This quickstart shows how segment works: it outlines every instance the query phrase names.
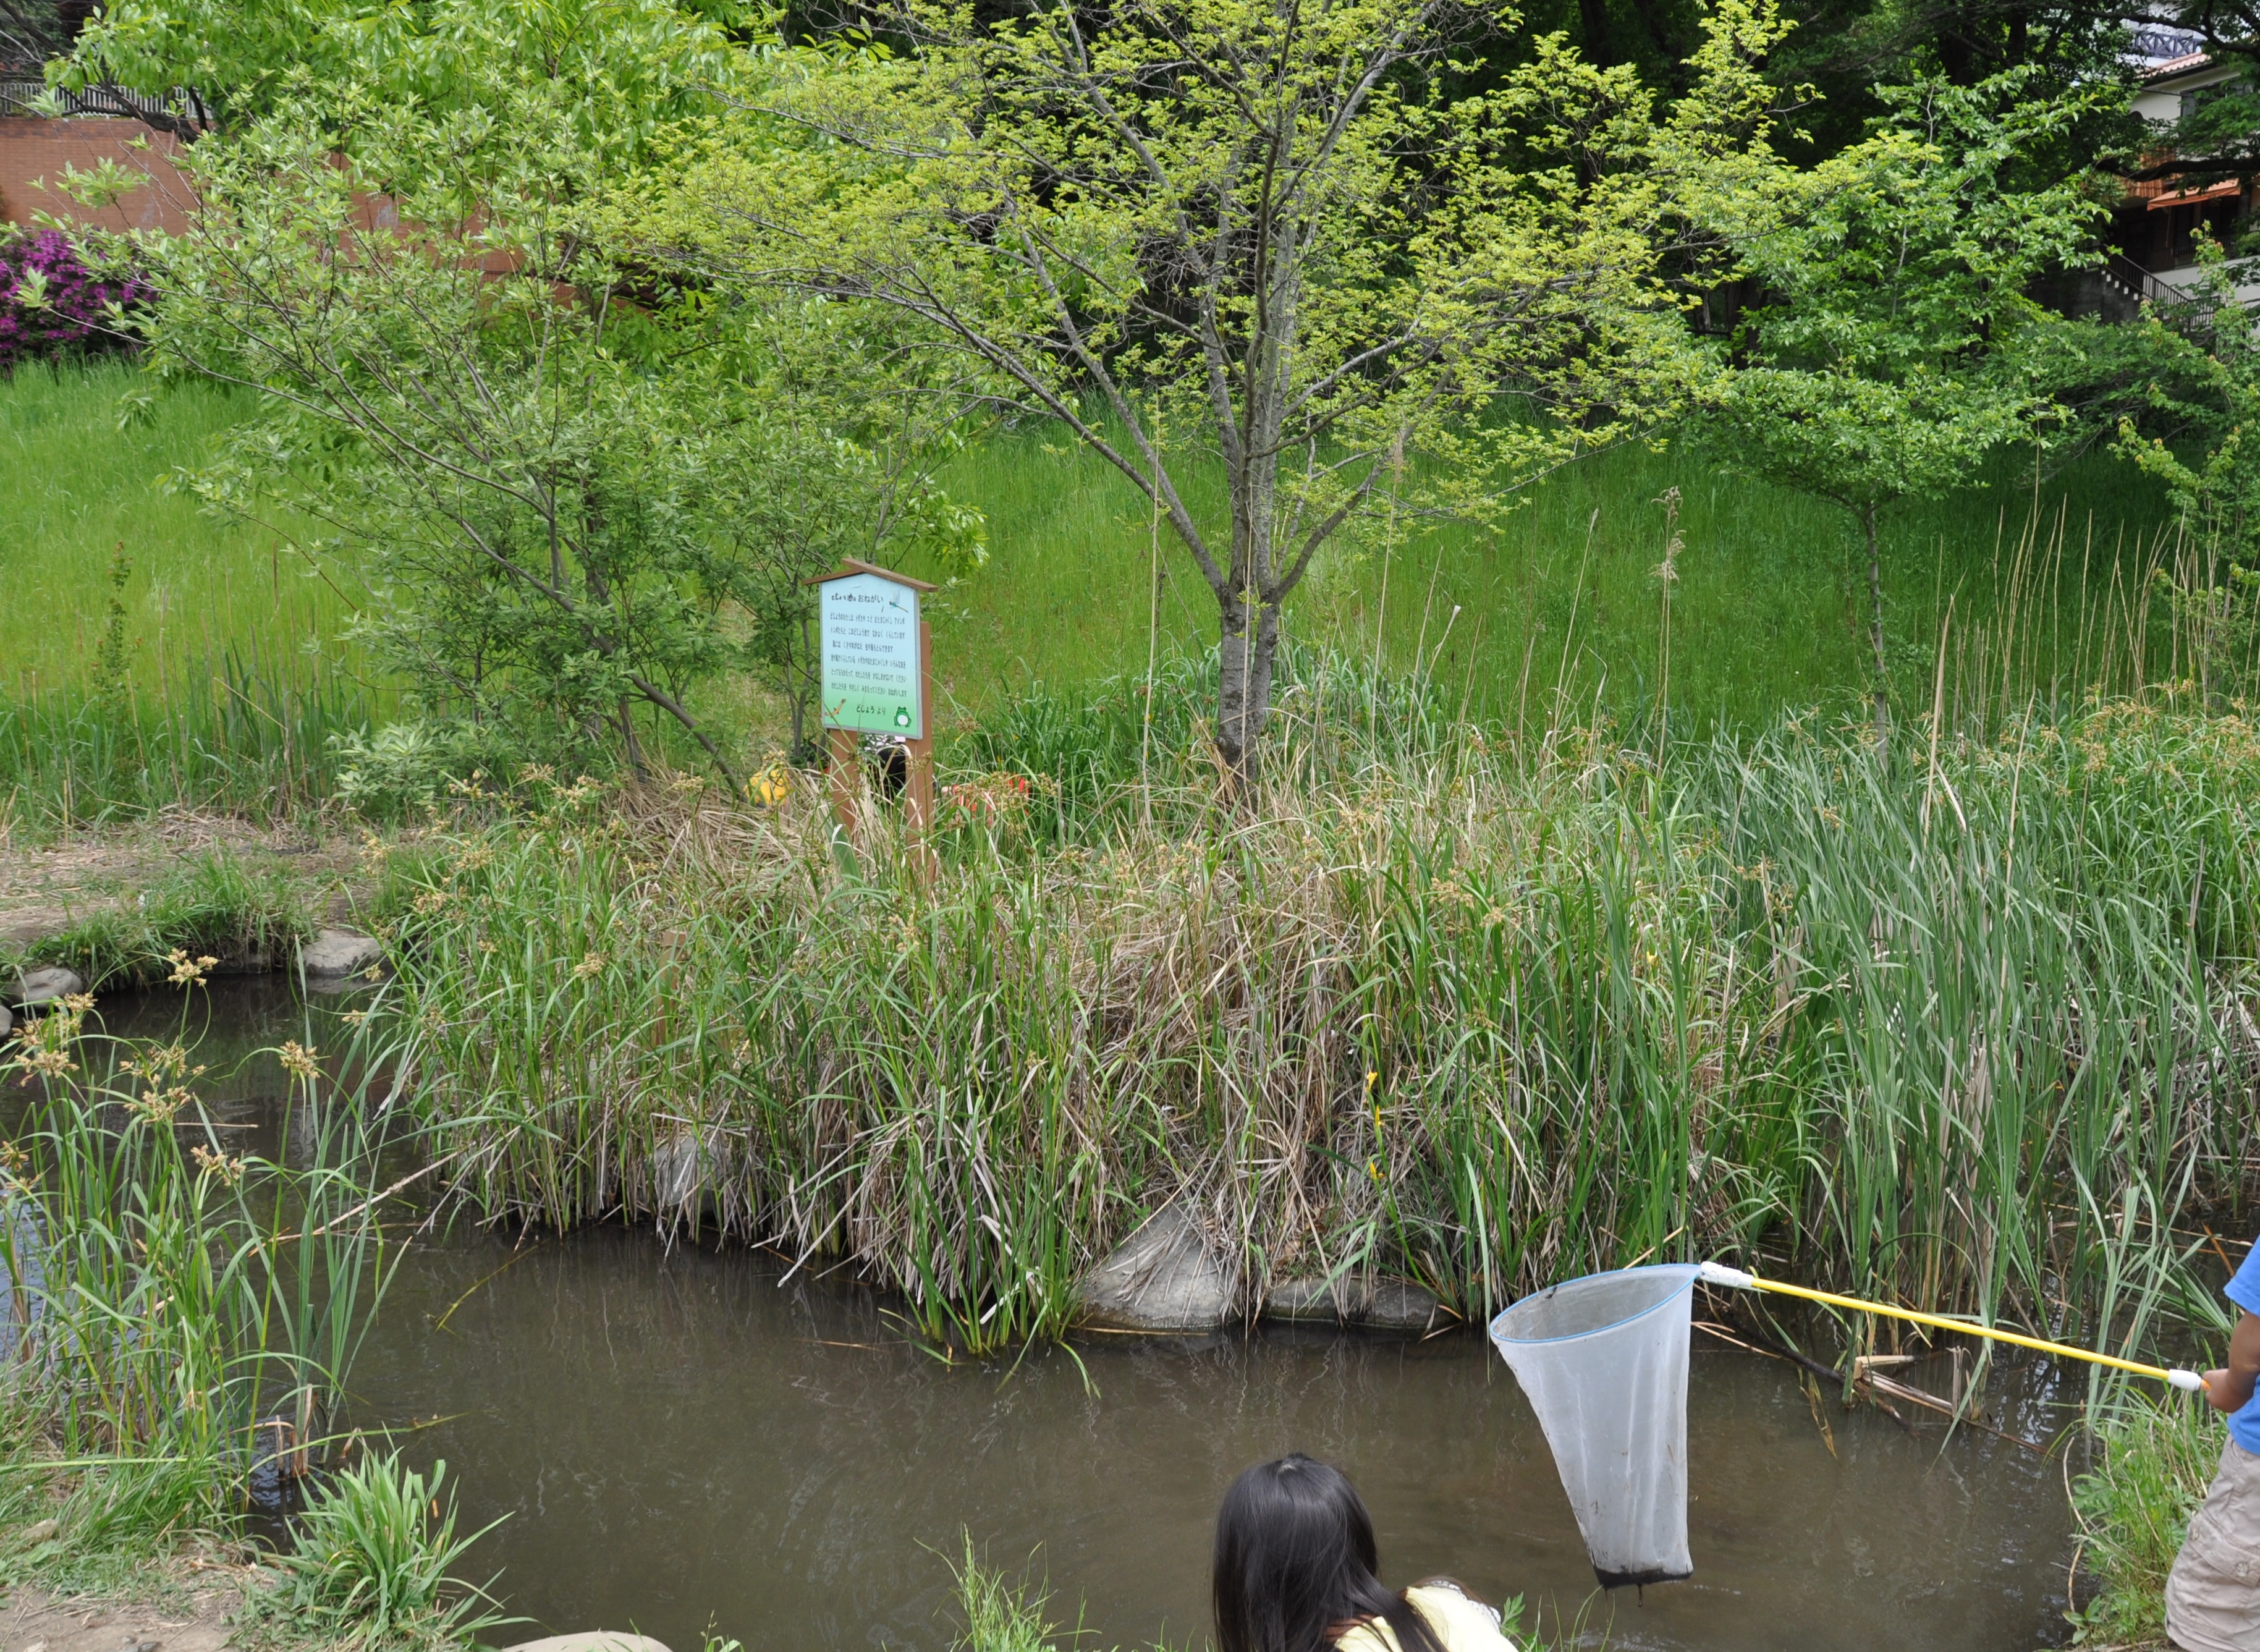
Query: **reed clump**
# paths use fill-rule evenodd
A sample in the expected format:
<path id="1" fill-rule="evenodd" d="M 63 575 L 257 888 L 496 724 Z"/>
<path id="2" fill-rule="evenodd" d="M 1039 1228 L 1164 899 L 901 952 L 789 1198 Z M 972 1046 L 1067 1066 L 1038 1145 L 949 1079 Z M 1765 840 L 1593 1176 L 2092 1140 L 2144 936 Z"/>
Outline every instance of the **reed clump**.
<path id="1" fill-rule="evenodd" d="M 1386 703 L 1348 669 L 1303 662 L 1257 797 L 1220 802 L 1196 718 L 1075 709 L 1098 754 L 1075 774 L 965 775 L 930 883 L 879 805 L 848 847 L 813 783 L 780 809 L 746 812 L 694 784 L 542 810 L 459 835 L 397 892 L 398 1052 L 460 1191 L 483 1212 L 564 1226 L 626 1214 L 845 1262 L 902 1295 L 926 1334 L 970 1349 L 1057 1333 L 1073 1320 L 1076 1281 L 1128 1231 L 1166 1205 L 1191 1211 L 1254 1307 L 1279 1280 L 1372 1269 L 1415 1280 L 1471 1319 L 1549 1280 L 1649 1259 L 1741 1255 L 1867 1294 L 2123 1345 L 2142 1341 L 2196 1290 L 2171 1230 L 2194 1209 L 2247 1194 L 2259 1038 L 2251 1018 L 2260 731 L 2161 695 L 2012 721 L 1987 739 L 1788 719 L 1758 737 L 1668 745 L 1562 722 L 1524 741 L 1452 720 L 1419 685 Z M 966 748 L 1002 772 L 1014 768 L 1009 718 Z"/>
<path id="2" fill-rule="evenodd" d="M 373 1194 L 375 1141 L 304 1045 L 286 1044 L 278 1054 L 293 1091 L 291 1121 L 272 1157 L 255 1153 L 207 1111 L 198 1095 L 204 1073 L 186 1040 L 120 1041 L 89 1023 L 92 998 L 81 994 L 43 1013 L 0 1049 L 12 1140 L 0 1145 L 0 1487 L 12 1516 L 50 1519 L 53 1536 L 19 1563 L 53 1586 L 96 1587 L 197 1535 L 238 1534 L 254 1480 L 297 1472 L 326 1455 L 321 1434 L 388 1270 Z M 192 990 L 204 964 L 184 957 L 175 979 Z"/>

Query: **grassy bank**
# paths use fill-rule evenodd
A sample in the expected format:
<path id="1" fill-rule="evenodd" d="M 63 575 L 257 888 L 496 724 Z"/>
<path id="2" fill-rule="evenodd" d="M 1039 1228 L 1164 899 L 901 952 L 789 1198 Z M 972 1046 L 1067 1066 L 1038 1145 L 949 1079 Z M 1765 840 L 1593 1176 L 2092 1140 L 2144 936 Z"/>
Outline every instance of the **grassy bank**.
<path id="1" fill-rule="evenodd" d="M 1219 811 L 1195 734 L 1198 683 L 1171 683 L 1146 788 L 1137 717 L 1048 703 L 986 730 L 999 769 L 1068 727 L 1084 735 L 1084 767 L 967 792 L 929 890 L 876 822 L 868 860 L 844 855 L 814 794 L 759 818 L 673 795 L 634 807 L 555 804 L 397 872 L 395 921 L 420 1105 L 479 1209 L 570 1226 L 625 1210 L 845 1259 L 905 1294 L 928 1335 L 976 1348 L 1058 1330 L 1079 1277 L 1143 1216 L 1174 1200 L 1194 1211 L 1254 1301 L 1269 1281 L 1370 1266 L 1416 1279 L 1471 1318 L 1550 1279 L 1656 1256 L 1756 1255 L 1856 1291 L 2137 1345 L 2164 1315 L 2211 1323 L 2169 1230 L 2199 1203 L 2239 1200 L 2251 1124 L 2237 1100 L 2256 1062 L 2244 1020 L 2260 874 L 2250 833 L 2260 741 L 2244 721 L 2121 703 L 1983 741 L 1913 735 L 1878 751 L 1863 731 L 1791 719 L 1759 737 L 1643 750 L 1569 726 L 1519 745 L 1449 721 L 1446 690 L 1378 700 L 1364 677 L 1305 662 L 1266 796 L 1252 817 Z"/>
<path id="2" fill-rule="evenodd" d="M 1541 724 L 1557 697 L 1623 712 L 1657 696 L 1663 493 L 1679 490 L 1684 550 L 1673 598 L 1670 698 L 1697 725 L 1760 726 L 1784 709 L 1854 697 L 1863 681 L 1864 570 L 1851 568 L 1852 520 L 1838 508 L 1731 473 L 1716 455 L 1672 443 L 1598 454 L 1542 483 L 1493 529 L 1384 517 L 1327 550 L 1288 607 L 1291 633 L 1398 671 L 1422 664 L 1474 718 Z M 1927 702 L 1932 661 L 1951 603 L 1956 622 L 1948 640 L 1974 709 L 1981 684 L 1997 699 L 2006 662 L 2017 704 L 2053 681 L 2122 687 L 2166 674 L 2167 661 L 2128 658 L 2152 640 L 2128 611 L 2142 607 L 2149 569 L 2177 555 L 2163 501 L 2155 488 L 2113 458 L 2090 455 L 2036 488 L 2028 461 L 2005 453 L 1959 494 L 1910 505 L 1887 520 L 1882 541 L 1892 632 L 1907 699 Z M 1213 647 L 1215 601 L 1166 536 L 1158 548 L 1143 501 L 1108 467 L 1049 431 L 1003 433 L 958 459 L 947 481 L 990 518 L 991 563 L 943 604 L 958 617 L 937 629 L 937 669 L 958 701 L 976 717 L 1032 681 L 1066 689 L 1142 669 L 1155 621 L 1162 653 Z M 1221 490 L 1212 486 L 1194 504 L 1221 518 Z"/>
<path id="3" fill-rule="evenodd" d="M 126 670 L 133 686 L 158 703 L 172 701 L 206 675 L 207 663 L 232 656 L 269 664 L 328 647 L 333 664 L 352 669 L 335 640 L 353 604 L 311 570 L 292 543 L 305 525 L 282 521 L 265 526 L 211 514 L 191 493 L 172 485 L 176 472 L 207 462 L 213 438 L 256 411 L 253 397 L 205 383 L 161 384 L 123 361 L 83 366 L 28 365 L 0 383 L 0 469 L 10 480 L 0 494 L 0 576 L 9 597 L 0 615 L 0 697 L 36 703 L 49 690 L 98 687 L 113 555 L 121 550 L 130 567 L 121 590 Z"/>
<path id="4" fill-rule="evenodd" d="M 351 567 L 301 554 L 304 524 L 211 516 L 168 479 L 203 462 L 212 434 L 251 413 L 248 399 L 200 383 L 159 387 L 115 363 L 88 368 L 28 368 L 0 384 L 0 453 L 17 478 L 0 512 L 0 826 L 33 836 L 180 804 L 288 814 L 334 789 L 334 740 L 399 715 L 397 685 L 369 681 L 345 632 L 352 613 L 373 601 Z M 1565 704 L 1623 717 L 1667 694 L 1687 727 L 1759 726 L 1786 708 L 1850 704 L 1865 682 L 1849 518 L 1829 506 L 1730 474 L 1711 455 L 1671 445 L 1606 453 L 1546 481 L 1495 527 L 1478 530 L 1385 513 L 1328 551 L 1289 607 L 1293 635 L 1386 670 L 1425 669 L 1467 716 L 1530 727 Z M 1884 540 L 1898 696 L 1912 710 L 1926 705 L 1942 639 L 1962 719 L 2091 687 L 2124 692 L 2179 670 L 2148 576 L 2185 557 L 2154 488 L 2113 459 L 2090 456 L 2037 487 L 2022 459 L 2005 454 L 1967 490 L 1892 518 Z M 1055 433 L 1002 431 L 955 461 L 948 483 L 989 518 L 990 566 L 933 604 L 946 727 L 979 720 L 1035 683 L 1066 692 L 1145 666 L 1148 652 L 1200 654 L 1213 645 L 1213 599 L 1152 526 L 1126 483 Z M 731 683 L 704 700 L 733 742 L 756 759 L 784 739 L 765 697 Z M 1683 499 L 1667 685 L 1661 683 L 1660 497 L 1676 488 Z M 113 593 L 112 557 L 121 549 L 131 568 Z"/>
<path id="5" fill-rule="evenodd" d="M 2149 1403 L 2144 1395 L 2133 1394 L 2101 1412 L 2089 1441 L 2088 1467 L 2072 1484 L 2072 1502 L 2082 1529 L 2076 1568 L 2085 1574 L 2088 1598 L 2076 1614 L 2078 1645 L 2166 1648 L 2163 1590 L 2192 1518 L 2218 1467 L 2225 1430 L 2220 1416 L 2195 1402 Z"/>
<path id="6" fill-rule="evenodd" d="M 0 832 L 45 835 L 63 826 L 213 802 L 279 816 L 328 795 L 327 739 L 368 722 L 377 703 L 359 680 L 359 657 L 341 637 L 355 598 L 313 573 L 293 543 L 304 525 L 217 518 L 172 480 L 204 461 L 213 436 L 254 411 L 251 398 L 204 384 L 162 386 L 115 361 L 89 367 L 25 367 L 0 384 Z"/>

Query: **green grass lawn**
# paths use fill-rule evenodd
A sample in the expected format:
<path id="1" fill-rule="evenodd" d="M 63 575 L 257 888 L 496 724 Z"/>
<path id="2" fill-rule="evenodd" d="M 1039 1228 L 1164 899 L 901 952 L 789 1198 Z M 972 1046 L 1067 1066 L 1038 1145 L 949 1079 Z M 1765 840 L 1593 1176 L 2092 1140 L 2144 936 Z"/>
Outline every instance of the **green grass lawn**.
<path id="1" fill-rule="evenodd" d="M 1681 489 L 1683 551 L 1672 623 L 1670 700 L 1703 721 L 1737 720 L 1857 693 L 1866 655 L 1864 569 L 1854 566 L 1855 526 L 1842 510 L 1734 474 L 1702 452 L 1632 447 L 1594 457 L 1538 486 L 1494 532 L 1405 521 L 1326 553 L 1288 607 L 1289 634 L 1350 647 L 1400 668 L 1420 656 L 1475 709 L 1497 717 L 1541 712 L 1559 683 L 1574 701 L 1625 707 L 1653 698 L 1657 665 L 1664 490 Z M 1155 540 L 1144 501 L 1107 465 L 1056 436 L 1011 432 L 964 455 L 948 484 L 989 513 L 991 560 L 955 597 L 959 612 L 937 628 L 937 668 L 952 693 L 976 708 L 1004 685 L 1037 679 L 1055 684 L 1142 668 L 1155 614 L 1162 649 L 1213 644 L 1216 604 L 1191 561 L 1162 528 L 1159 602 L 1148 591 Z M 2095 619 L 2139 585 L 2167 511 L 2157 489 L 2113 458 L 2090 455 L 2034 490 L 2030 469 L 2006 457 L 1967 491 L 1902 511 L 1887 525 L 1885 579 L 1901 691 L 1927 699 L 1942 620 L 1951 599 L 1964 696 L 1999 672 L 1998 636 L 2013 623 L 2024 650 L 2013 663 L 2013 692 L 2063 669 L 2085 682 L 2124 662 L 2124 641 L 2106 663 Z M 1220 517 L 1219 488 L 1199 504 Z"/>
<path id="2" fill-rule="evenodd" d="M 141 692 L 170 697 L 188 678 L 209 676 L 230 650 L 287 674 L 340 635 L 347 614 L 344 600 L 310 573 L 280 533 L 206 514 L 193 497 L 163 485 L 175 469 L 201 462 L 218 433 L 253 411 L 250 399 L 202 383 L 162 387 L 129 366 L 111 361 L 82 368 L 25 368 L 0 383 L 0 690 L 16 698 L 85 683 L 92 670 L 109 609 L 108 570 L 114 547 L 122 545 L 132 568 L 124 594 L 131 677 Z M 135 390 L 152 394 L 147 419 L 121 430 L 123 397 Z"/>
<path id="3" fill-rule="evenodd" d="M 1841 510 L 1737 476 L 1705 454 L 1673 446 L 1606 453 L 1545 482 L 1494 529 L 1399 519 L 1331 547 L 1289 605 L 1288 632 L 1405 667 L 1420 656 L 1483 714 L 1542 713 L 1558 686 L 1575 704 L 1633 710 L 1655 696 L 1664 490 L 1681 489 L 1684 541 L 1671 633 L 1671 702 L 1699 723 L 1763 718 L 1784 706 L 1850 700 L 1862 684 L 1863 591 L 1850 520 Z M 0 390 L 0 694 L 19 698 L 87 683 L 104 626 L 111 547 L 122 542 L 133 567 L 125 594 L 135 687 L 165 701 L 227 655 L 278 679 L 359 669 L 343 633 L 348 598 L 312 574 L 280 530 L 211 517 L 164 478 L 206 456 L 214 435 L 251 411 L 247 397 L 204 384 L 154 385 L 126 366 L 25 369 Z M 948 485 L 989 515 L 989 565 L 937 604 L 937 665 L 949 695 L 972 712 L 1031 680 L 1060 685 L 1143 667 L 1155 617 L 1161 649 L 1204 649 L 1214 641 L 1215 605 L 1187 556 L 1162 534 L 1158 600 L 1150 581 L 1155 544 L 1142 502 L 1112 470 L 1055 433 L 1003 432 L 956 461 Z M 2156 490 L 2114 459 L 2090 456 L 2039 487 L 2012 455 L 1961 495 L 1904 510 L 1888 524 L 1885 575 L 1901 696 L 1927 701 L 1941 619 L 1951 597 L 1963 690 L 2021 695 L 2060 673 L 2094 681 L 2110 636 L 2122 675 L 2128 629 L 2112 594 L 2138 589 L 2166 512 Z M 1999 653 L 1971 650 L 2013 620 L 2021 651 L 2004 675 Z M 121 431 L 121 397 L 153 389 L 153 417 Z M 1221 490 L 1207 478 L 1196 508 L 1219 517 Z"/>

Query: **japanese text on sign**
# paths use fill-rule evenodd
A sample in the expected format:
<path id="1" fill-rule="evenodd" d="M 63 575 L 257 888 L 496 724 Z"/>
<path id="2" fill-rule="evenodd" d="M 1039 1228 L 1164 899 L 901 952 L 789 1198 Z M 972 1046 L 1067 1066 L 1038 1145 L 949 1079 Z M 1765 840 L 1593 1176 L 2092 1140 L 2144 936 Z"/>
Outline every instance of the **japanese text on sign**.
<path id="1" fill-rule="evenodd" d="M 826 726 L 922 739 L 924 733 L 919 631 L 918 590 L 871 574 L 859 574 L 828 581 L 819 587 L 821 640 L 821 722 Z"/>

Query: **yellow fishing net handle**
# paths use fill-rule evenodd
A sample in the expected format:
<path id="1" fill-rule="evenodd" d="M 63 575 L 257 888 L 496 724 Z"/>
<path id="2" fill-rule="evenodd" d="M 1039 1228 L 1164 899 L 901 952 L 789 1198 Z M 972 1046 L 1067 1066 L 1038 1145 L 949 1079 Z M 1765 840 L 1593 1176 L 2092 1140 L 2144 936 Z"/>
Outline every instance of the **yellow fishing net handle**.
<path id="1" fill-rule="evenodd" d="M 1699 1276 L 1706 1283 L 1728 1288 L 1759 1291 L 1792 1296 L 1833 1306 L 1887 1316 L 1949 1331 L 1984 1337 L 2046 1353 L 2077 1359 L 2164 1382 L 2181 1391 L 2197 1392 L 2207 1387 L 2202 1376 L 2194 1371 L 2149 1365 L 2076 1347 L 2048 1341 L 1985 1325 L 1885 1305 L 1765 1279 L 1708 1261 L 1699 1265 Z"/>

